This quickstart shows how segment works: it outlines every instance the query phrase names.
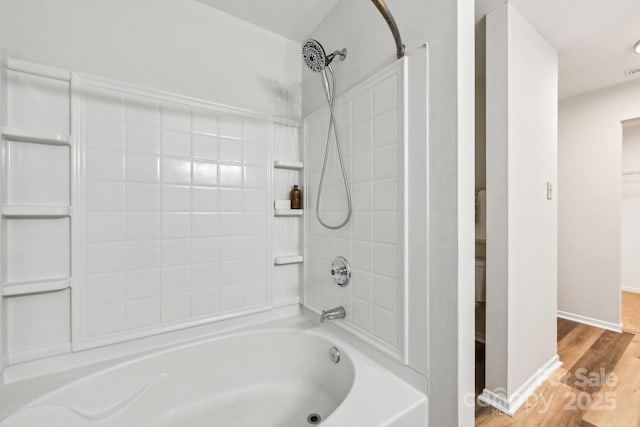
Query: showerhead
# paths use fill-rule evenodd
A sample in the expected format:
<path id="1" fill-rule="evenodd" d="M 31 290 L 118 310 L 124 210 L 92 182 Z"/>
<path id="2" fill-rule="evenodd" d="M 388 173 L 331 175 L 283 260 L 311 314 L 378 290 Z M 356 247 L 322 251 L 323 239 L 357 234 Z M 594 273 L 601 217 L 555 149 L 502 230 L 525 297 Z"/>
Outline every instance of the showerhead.
<path id="1" fill-rule="evenodd" d="M 332 53 L 328 55 L 326 55 L 325 51 L 321 44 L 317 41 L 309 38 L 304 44 L 302 48 L 303 58 L 307 66 L 314 72 L 320 72 L 331 63 L 335 56 L 339 56 L 342 61 L 346 58 L 346 48 Z"/>

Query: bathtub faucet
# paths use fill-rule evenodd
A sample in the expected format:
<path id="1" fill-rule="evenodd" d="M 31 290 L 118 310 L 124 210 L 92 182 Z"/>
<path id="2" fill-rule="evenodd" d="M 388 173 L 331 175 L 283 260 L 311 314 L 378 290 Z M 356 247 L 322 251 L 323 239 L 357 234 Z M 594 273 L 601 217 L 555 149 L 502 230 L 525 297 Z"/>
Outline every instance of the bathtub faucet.
<path id="1" fill-rule="evenodd" d="M 340 319 L 345 318 L 346 314 L 345 309 L 341 306 L 327 310 L 323 310 L 320 319 L 321 322 L 324 323 L 329 320 L 336 319 Z"/>

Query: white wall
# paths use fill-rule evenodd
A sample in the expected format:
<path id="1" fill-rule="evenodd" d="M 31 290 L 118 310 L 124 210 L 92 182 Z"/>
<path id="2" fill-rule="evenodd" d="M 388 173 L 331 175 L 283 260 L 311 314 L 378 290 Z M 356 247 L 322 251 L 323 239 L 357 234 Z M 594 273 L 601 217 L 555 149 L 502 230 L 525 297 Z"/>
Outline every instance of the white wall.
<path id="1" fill-rule="evenodd" d="M 286 116 L 299 116 L 300 57 L 297 43 L 194 1 L 178 0 L 62 0 L 53 2 L 45 0 L 0 0 L 0 46 L 14 56 L 55 66 L 226 104 Z"/>
<path id="2" fill-rule="evenodd" d="M 463 397 L 473 393 L 473 288 L 474 284 L 473 213 L 474 148 L 473 123 L 474 94 L 473 21 L 473 1 L 427 2 L 419 0 L 389 0 L 387 4 L 396 19 L 411 62 L 414 55 L 425 54 L 418 46 L 428 42 L 429 101 L 409 100 L 415 111 L 428 110 L 428 120 L 415 120 L 410 127 L 409 151 L 424 146 L 426 140 L 418 135 L 424 130 L 428 138 L 428 163 L 424 178 L 429 180 L 428 211 L 422 222 L 428 224 L 426 230 L 412 229 L 416 240 L 428 235 L 428 241 L 411 253 L 423 257 L 409 263 L 415 267 L 423 264 L 422 279 L 408 280 L 417 288 L 411 300 L 425 301 L 428 290 L 430 421 L 433 425 L 473 425 L 473 408 L 464 404 Z M 395 48 L 390 31 L 371 2 L 364 0 L 342 0 L 311 35 L 322 43 L 328 51 L 345 47 L 349 50 L 346 61 L 334 63 L 340 93 L 395 59 Z M 307 114 L 322 105 L 324 100 L 319 76 L 303 69 L 303 113 Z M 412 80 L 416 71 L 410 65 L 409 74 Z M 424 197 L 416 192 L 416 201 Z M 409 323 L 419 323 L 419 317 Z"/>
<path id="3" fill-rule="evenodd" d="M 555 200 L 547 200 L 547 182 L 556 183 L 557 169 L 557 53 L 512 5 L 508 3 L 487 14 L 487 329 L 486 386 L 488 390 L 504 389 L 509 400 L 517 399 L 517 391 L 556 355 L 556 304 L 557 274 L 556 253 L 557 237 L 557 204 Z"/>
<path id="4" fill-rule="evenodd" d="M 604 327 L 619 328 L 621 320 L 620 296 L 621 234 L 620 224 L 622 187 L 622 128 L 621 121 L 640 117 L 640 83 L 635 81 L 564 100 L 559 104 L 559 218 L 558 253 L 559 270 L 558 279 L 558 309 L 564 313 L 585 317 L 587 321 L 595 321 Z"/>
<path id="5" fill-rule="evenodd" d="M 640 245 L 640 175 L 636 174 L 623 175 L 621 214 L 621 282 L 623 290 L 640 292 Z M 640 171 L 640 127 L 637 120 L 632 120 L 624 123 L 623 130 L 623 151 L 622 168 L 623 172 Z"/>

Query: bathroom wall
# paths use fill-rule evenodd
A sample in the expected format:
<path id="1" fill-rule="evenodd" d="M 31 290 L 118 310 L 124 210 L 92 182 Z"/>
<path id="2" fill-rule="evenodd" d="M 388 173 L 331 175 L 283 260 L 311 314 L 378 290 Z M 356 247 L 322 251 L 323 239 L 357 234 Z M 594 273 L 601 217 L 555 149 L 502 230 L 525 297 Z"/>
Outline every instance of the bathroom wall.
<path id="1" fill-rule="evenodd" d="M 621 121 L 640 117 L 640 82 L 633 81 L 627 83 L 563 100 L 559 103 L 559 208 L 558 263 L 559 267 L 558 284 L 558 308 L 562 315 L 610 329 L 619 330 L 621 321 L 620 300 L 621 230 L 620 225 L 622 189 L 622 142 L 623 134 Z"/>
<path id="2" fill-rule="evenodd" d="M 68 0 L 54 4 L 42 1 L 0 1 L 0 46 L 15 57 L 28 59 L 63 68 L 180 94 L 217 103 L 256 110 L 275 116 L 300 116 L 300 61 L 298 44 L 252 25 L 194 2 L 155 1 L 121 2 Z M 42 220 L 4 218 L 10 248 L 8 253 L 11 269 L 3 271 L 3 285 L 42 279 L 65 290 L 33 295 L 6 297 L 1 318 L 4 364 L 13 364 L 70 351 L 71 344 L 69 274 L 69 211 L 80 207 L 69 207 L 70 151 L 68 145 L 50 147 L 46 144 L 18 143 L 5 137 L 3 142 L 16 153 L 7 167 L 14 171 L 6 185 L 17 185 L 21 192 L 9 191 L 3 203 L 9 211 L 18 205 L 48 206 Z M 163 273 L 155 268 L 170 269 L 178 265 L 157 265 L 157 250 L 138 251 L 140 266 L 152 261 L 154 272 L 133 284 L 120 281 L 93 282 L 89 306 L 106 308 L 116 296 L 126 294 L 141 303 L 136 311 L 128 300 L 129 315 L 109 316 L 88 316 L 94 319 L 92 335 L 96 337 L 133 327 L 151 332 L 150 325 L 172 317 L 185 319 L 186 294 L 167 305 L 168 299 L 159 292 Z M 26 130 L 68 135 L 70 131 L 69 83 L 13 71 L 17 83 L 9 97 L 21 109 L 2 115 L 2 124 Z M 146 245 L 165 228 L 157 222 L 157 215 L 192 214 L 204 218 L 214 208 L 192 209 L 194 198 L 176 188 L 167 188 L 165 200 L 176 204 L 135 218 L 127 212 L 130 227 L 120 223 L 120 231 L 128 230 L 119 243 Z M 91 178 L 106 184 L 125 185 L 121 159 L 141 149 L 123 146 L 120 153 L 103 146 L 90 154 Z M 268 297 L 264 287 L 243 295 L 235 292 L 234 300 L 269 299 L 276 305 L 299 303 L 301 270 L 296 266 L 275 271 L 272 278 L 282 284 Z M 283 234 L 266 252 L 300 244 L 299 225 L 281 221 L 272 229 L 271 201 L 265 198 L 261 215 L 270 230 Z M 296 121 L 273 125 L 279 140 L 274 151 L 300 158 Z M 163 128 L 158 108 L 155 126 L 149 123 L 126 122 L 127 133 L 135 127 L 149 131 L 137 141 L 143 145 L 169 139 L 167 135 L 181 133 L 180 129 Z M 242 149 L 242 155 L 254 155 L 262 169 L 259 187 L 271 181 L 270 150 L 252 150 L 248 145 Z M 116 231 L 96 222 L 91 227 L 91 244 L 95 246 L 105 242 L 105 235 Z M 118 192 L 102 191 L 103 199 L 93 196 L 91 203 L 117 203 Z M 201 255 L 212 229 L 200 222 L 199 235 Z M 250 245 L 246 242 L 225 246 L 225 256 L 233 256 Z M 174 153 L 174 157 L 192 158 L 190 144 L 180 144 L 177 137 L 171 149 L 190 151 L 188 155 Z M 92 114 L 90 132 L 100 136 L 100 113 Z M 245 214 L 245 198 L 227 211 Z M 270 125 L 263 133 L 262 143 L 269 144 L 273 137 Z M 34 245 L 35 236 L 47 237 L 48 245 Z M 124 140 L 103 138 L 96 143 L 119 144 Z M 165 187 L 180 187 L 180 183 L 167 181 Z M 107 259 L 88 251 L 94 261 Z M 196 303 L 206 305 L 205 298 L 195 298 Z M 173 229 L 187 229 L 184 221 Z M 243 277 L 247 273 L 259 269 L 241 269 Z M 199 183 L 191 182 L 186 186 L 199 187 Z M 115 129 L 126 126 L 124 119 Z M 146 192 L 141 199 L 153 198 Z M 131 227 L 137 218 L 139 227 Z M 264 187 L 265 195 L 273 189 Z M 32 211 L 18 212 L 23 216 Z M 114 214 L 124 217 L 124 211 Z"/>
<path id="3" fill-rule="evenodd" d="M 621 285 L 624 290 L 640 293 L 640 255 L 640 131 L 639 120 L 635 119 L 623 122 L 623 148 L 622 169 L 623 173 L 630 173 L 627 175 L 623 175 L 621 211 Z"/>
<path id="4" fill-rule="evenodd" d="M 428 372 L 430 393 L 430 422 L 434 425 L 473 425 L 473 407 L 464 403 L 464 395 L 473 394 L 473 307 L 474 249 L 473 245 L 474 113 L 473 1 L 461 0 L 454 2 L 426 2 L 419 0 L 389 0 L 387 3 L 397 22 L 409 55 L 409 160 L 409 192 L 413 197 L 409 215 L 410 226 L 409 293 L 409 361 L 420 372 Z M 395 46 L 387 25 L 369 1 L 342 0 L 311 35 L 330 50 L 346 47 L 349 51 L 347 60 L 335 63 L 339 92 L 343 92 L 395 60 Z M 303 110 L 304 116 L 323 105 L 324 97 L 318 76 L 303 69 Z M 427 43 L 426 76 L 423 70 L 425 50 L 418 47 Z M 428 100 L 424 94 L 428 84 Z M 425 181 L 429 186 L 420 190 Z"/>
<path id="5" fill-rule="evenodd" d="M 511 4 L 507 3 L 487 14 L 487 219 L 487 290 L 486 391 L 504 394 L 502 407 L 512 412 L 534 391 L 539 376 L 549 375 L 558 365 L 556 348 L 557 236 L 557 208 L 556 195 L 547 193 L 547 182 L 555 187 L 557 172 L 557 52 L 522 16 Z"/>
<path id="6" fill-rule="evenodd" d="M 54 2 L 43 0 L 0 0 L 0 49 L 6 49 L 10 55 L 29 60 L 126 82 L 142 85 L 224 104 L 267 112 L 282 116 L 299 116 L 301 60 L 297 43 L 194 1 L 158 0 L 140 0 L 132 2 L 125 0 L 62 0 Z"/>

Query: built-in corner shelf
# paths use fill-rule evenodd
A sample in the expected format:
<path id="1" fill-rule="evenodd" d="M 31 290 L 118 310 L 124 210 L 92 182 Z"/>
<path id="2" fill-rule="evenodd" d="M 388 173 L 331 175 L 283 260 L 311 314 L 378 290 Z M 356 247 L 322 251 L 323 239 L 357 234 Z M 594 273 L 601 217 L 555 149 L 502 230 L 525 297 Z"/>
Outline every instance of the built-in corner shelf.
<path id="1" fill-rule="evenodd" d="M 295 217 L 302 216 L 303 214 L 303 210 L 301 209 L 275 209 L 274 212 L 274 216 L 279 217 Z"/>
<path id="2" fill-rule="evenodd" d="M 3 206 L 1 210 L 3 217 L 18 218 L 57 218 L 70 216 L 70 206 Z"/>
<path id="3" fill-rule="evenodd" d="M 281 169 L 298 170 L 302 170 L 303 168 L 303 163 L 301 162 L 291 162 L 278 160 L 274 160 L 274 168 Z"/>
<path id="4" fill-rule="evenodd" d="M 71 287 L 71 282 L 70 278 L 62 278 L 64 279 L 46 280 L 7 284 L 2 287 L 2 295 L 5 297 L 28 295 L 60 291 Z"/>
<path id="5" fill-rule="evenodd" d="M 302 255 L 290 255 L 286 256 L 276 256 L 274 259 L 274 265 L 285 265 L 302 263 L 304 259 Z"/>
<path id="6" fill-rule="evenodd" d="M 11 127 L 2 127 L 2 136 L 7 139 L 14 141 L 18 141 L 50 145 L 59 145 L 63 146 L 70 145 L 70 139 L 69 135 L 61 134 L 51 134 L 44 132 L 28 130 Z"/>

